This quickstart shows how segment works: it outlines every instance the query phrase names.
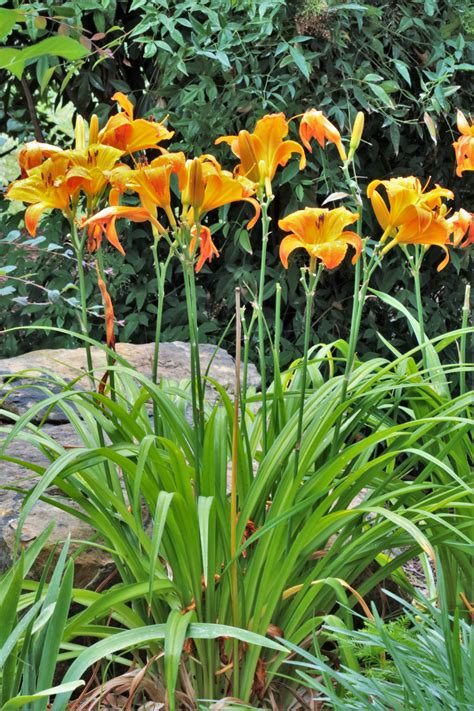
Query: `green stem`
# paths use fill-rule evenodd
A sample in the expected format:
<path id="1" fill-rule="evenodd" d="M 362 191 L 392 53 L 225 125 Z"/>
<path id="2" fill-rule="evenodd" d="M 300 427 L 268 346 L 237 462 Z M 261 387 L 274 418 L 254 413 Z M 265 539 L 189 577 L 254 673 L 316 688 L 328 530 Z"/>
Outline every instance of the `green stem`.
<path id="1" fill-rule="evenodd" d="M 195 284 L 194 275 L 194 266 L 192 258 L 185 254 L 183 257 L 183 268 L 188 322 L 190 337 L 191 359 L 191 389 L 194 431 L 195 435 L 196 481 L 196 495 L 199 495 L 200 485 L 200 463 L 201 459 L 200 452 L 204 434 L 203 419 L 203 399 L 199 355 Z M 186 245 L 183 250 L 188 250 Z"/>
<path id="2" fill-rule="evenodd" d="M 268 215 L 268 209 L 271 199 L 263 197 L 260 202 L 262 215 L 261 219 L 262 223 L 262 247 L 259 286 L 257 305 L 259 346 L 259 360 L 261 383 L 262 406 L 261 411 L 262 433 L 262 456 L 264 456 L 267 450 L 267 408 L 266 395 L 267 391 L 266 380 L 265 341 L 265 329 L 263 307 L 266 269 L 266 260 L 269 232 L 270 219 Z"/>
<path id="3" fill-rule="evenodd" d="M 340 407 L 344 402 L 346 397 L 354 362 L 362 315 L 366 296 L 371 277 L 377 265 L 376 256 L 375 250 L 368 264 L 364 266 L 363 280 L 360 284 L 361 274 L 360 260 L 357 261 L 356 265 L 354 281 L 354 292 L 350 334 L 345 368 L 342 380 L 341 391 L 339 401 Z M 338 449 L 339 439 L 342 422 L 343 411 L 341 410 L 336 420 L 330 455 L 333 456 Z"/>
<path id="4" fill-rule="evenodd" d="M 309 269 L 309 284 L 306 288 L 305 322 L 304 337 L 304 344 L 303 361 L 301 379 L 301 391 L 298 418 L 297 433 L 295 447 L 294 470 L 294 477 L 297 478 L 300 454 L 303 425 L 303 419 L 305 399 L 308 359 L 308 355 L 311 325 L 313 300 L 316 288 L 323 270 L 323 265 L 320 264 L 316 273 L 316 257 L 311 257 Z"/>
<path id="5" fill-rule="evenodd" d="M 256 317 L 256 311 L 253 309 L 248 329 L 245 323 L 245 316 L 243 312 L 241 314 L 241 323 L 244 333 L 243 366 L 242 370 L 241 405 L 241 429 L 246 449 L 248 469 L 250 476 L 252 473 L 252 454 L 247 424 L 247 417 L 246 413 L 247 407 L 248 369 L 250 342 L 250 335 L 252 331 Z"/>
<path id="6" fill-rule="evenodd" d="M 419 343 L 421 348 L 423 368 L 427 376 L 429 375 L 427 358 L 425 346 L 426 339 L 424 327 L 424 318 L 420 279 L 420 270 L 423 254 L 419 255 L 418 248 L 414 264 L 411 269 L 414 281 L 417 312 L 417 314 L 419 325 Z"/>
<path id="7" fill-rule="evenodd" d="M 153 356 L 152 371 L 152 381 L 156 384 L 158 380 L 159 346 L 160 348 L 162 321 L 165 292 L 165 283 L 169 265 L 174 253 L 171 248 L 165 261 L 160 263 L 158 257 L 158 239 L 154 238 L 152 250 L 155 272 L 157 283 L 157 309 L 155 329 L 155 344 Z"/>
<path id="8" fill-rule="evenodd" d="M 235 288 L 236 328 L 235 379 L 232 437 L 232 472 L 231 476 L 230 529 L 230 556 L 232 561 L 230 573 L 231 577 L 231 601 L 233 626 L 240 627 L 238 585 L 238 563 L 235 557 L 237 549 L 237 473 L 238 465 L 239 411 L 240 404 L 241 350 L 240 292 L 240 288 Z M 238 698 L 239 690 L 239 645 L 238 640 L 234 638 L 233 645 L 233 694 Z"/>
<path id="9" fill-rule="evenodd" d="M 80 324 L 82 335 L 89 336 L 88 318 L 87 311 L 87 302 L 85 278 L 84 268 L 83 264 L 84 248 L 86 240 L 86 233 L 80 238 L 77 232 L 77 228 L 72 218 L 70 222 L 71 228 L 71 238 L 77 261 L 79 289 L 81 309 Z M 86 356 L 87 367 L 90 381 L 92 386 L 94 386 L 93 365 L 91 347 L 89 342 L 84 341 Z"/>
<path id="10" fill-rule="evenodd" d="M 464 395 L 466 391 L 466 338 L 467 334 L 465 332 L 461 334 L 460 345 L 460 394 Z M 466 329 L 468 325 L 469 314 L 470 310 L 470 299 L 471 285 L 467 283 L 465 290 L 465 296 L 462 311 L 462 321 L 461 325 L 462 329 Z"/>

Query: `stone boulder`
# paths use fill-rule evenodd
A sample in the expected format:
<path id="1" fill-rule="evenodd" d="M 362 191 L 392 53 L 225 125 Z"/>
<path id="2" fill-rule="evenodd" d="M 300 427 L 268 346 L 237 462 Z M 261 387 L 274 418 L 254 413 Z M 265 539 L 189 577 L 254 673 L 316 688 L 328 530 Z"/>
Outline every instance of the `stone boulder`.
<path id="1" fill-rule="evenodd" d="M 66 387 L 73 380 L 72 387 L 89 387 L 85 348 L 72 349 L 40 350 L 7 359 L 0 359 L 0 409 L 6 411 L 0 433 L 0 448 L 11 427 L 10 413 L 20 415 L 45 398 L 48 393 L 61 391 L 61 385 L 56 383 L 59 377 Z M 11 565 L 17 525 L 23 499 L 22 490 L 27 491 L 38 481 L 30 472 L 18 463 L 0 460 L 0 574 Z M 47 503 L 39 501 L 33 508 L 21 531 L 21 542 L 25 547 L 36 538 L 50 521 L 55 521 L 55 527 L 32 572 L 38 578 L 54 544 L 63 541 L 69 533 L 74 541 L 87 541 L 92 539 L 95 532 L 81 520 Z M 94 587 L 114 570 L 111 559 L 97 548 L 90 547 L 80 551 L 75 563 L 75 585 L 81 587 Z M 160 345 L 158 374 L 160 378 L 176 381 L 190 379 L 190 348 L 188 343 L 174 342 Z M 200 346 L 201 369 L 229 391 L 233 389 L 235 370 L 234 359 L 224 350 L 205 344 Z M 37 424 L 41 422 L 42 430 L 65 447 L 81 445 L 73 429 L 61 409 L 55 408 L 49 411 L 41 410 L 32 422 Z M 117 344 L 117 352 L 134 368 L 148 377 L 151 377 L 154 344 Z M 20 437 L 11 442 L 4 453 L 9 457 L 43 465 L 49 462 L 37 448 L 25 448 L 25 443 Z M 92 348 L 95 375 L 98 382 L 106 369 L 106 356 L 100 348 Z M 249 387 L 259 388 L 260 380 L 255 366 L 250 365 L 248 376 Z M 72 551 L 76 550 L 79 544 L 73 544 Z M 4 487 L 15 487 L 18 491 Z"/>

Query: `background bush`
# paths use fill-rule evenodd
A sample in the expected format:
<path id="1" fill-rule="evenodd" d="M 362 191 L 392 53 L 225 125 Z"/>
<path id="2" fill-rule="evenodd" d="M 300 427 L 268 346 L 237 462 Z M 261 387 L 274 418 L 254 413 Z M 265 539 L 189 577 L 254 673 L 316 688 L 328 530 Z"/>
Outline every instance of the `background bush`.
<path id="1" fill-rule="evenodd" d="M 68 142 L 74 108 L 86 115 L 96 110 L 103 122 L 111 109 L 110 97 L 118 89 L 134 96 L 138 114 L 169 118 L 178 145 L 194 153 L 212 150 L 215 137 L 252 126 L 263 113 L 283 111 L 290 117 L 313 105 L 323 110 L 348 135 L 351 121 L 360 108 L 366 113 L 365 145 L 360 152 L 358 170 L 363 186 L 374 177 L 414 174 L 425 180 L 430 177 L 455 191 L 456 205 L 472 210 L 472 179 L 455 177 L 452 145 L 457 106 L 469 113 L 472 88 L 474 11 L 469 0 L 425 0 L 356 2 L 261 0 L 182 0 L 136 0 L 132 2 L 81 0 L 71 3 L 37 2 L 13 4 L 28 12 L 27 22 L 16 25 L 2 43 L 10 47 L 24 47 L 52 35 L 71 36 L 89 49 L 88 56 L 73 63 L 54 56 L 42 56 L 28 64 L 22 83 L 0 68 L 0 155 L 4 182 L 15 177 L 11 162 L 16 144 L 32 137 Z M 4 203 L 0 207 L 0 259 L 7 268 L 0 272 L 0 328 L 37 323 L 68 328 L 75 327 L 76 293 L 65 225 L 56 214 L 43 222 L 37 240 L 26 239 L 21 213 Z M 214 236 L 223 256 L 201 271 L 199 292 L 202 340 L 217 341 L 233 310 L 233 289 L 238 282 L 254 292 L 260 255 L 258 227 L 250 235 L 239 227 L 240 207 L 229 214 L 230 222 Z M 156 286 L 152 274 L 149 233 L 131 226 L 124 234 L 125 260 L 111 252 L 106 256 L 119 325 L 118 340 L 149 341 L 153 336 Z M 343 187 L 336 150 L 330 145 L 324 153 L 315 148 L 305 171 L 299 174 L 293 161 L 279 175 L 272 215 L 274 222 L 298 206 L 320 204 L 328 194 Z M 435 272 L 442 254 L 434 248 L 427 255 L 422 277 L 429 334 L 458 325 L 470 258 L 466 251 L 457 253 L 443 273 Z M 275 283 L 282 283 L 283 361 L 289 361 L 301 351 L 303 306 L 297 259 L 286 273 L 278 262 L 278 239 L 269 251 L 269 283 L 265 309 L 272 320 Z M 353 278 L 350 267 L 342 265 L 337 274 L 323 279 L 317 293 L 314 323 L 321 341 L 348 336 Z M 399 326 L 398 317 L 374 298 L 368 298 L 360 347 L 365 354 L 383 349 L 377 331 L 401 349 L 412 344 L 410 332 Z M 165 339 L 186 338 L 186 316 L 179 269 L 170 272 L 163 330 Z M 390 253 L 388 268 L 374 278 L 374 287 L 394 294 L 410 306 L 410 277 L 399 252 Z M 73 344 L 67 336 L 31 334 L 19 331 L 2 338 L 1 354 L 10 355 L 35 347 Z M 91 307 L 96 313 L 96 337 L 102 334 L 102 313 L 90 277 Z M 227 167 L 233 164 L 227 148 L 215 150 Z M 378 238 L 379 230 L 367 214 L 367 234 Z M 36 110 L 28 109 L 25 95 L 32 97 Z"/>

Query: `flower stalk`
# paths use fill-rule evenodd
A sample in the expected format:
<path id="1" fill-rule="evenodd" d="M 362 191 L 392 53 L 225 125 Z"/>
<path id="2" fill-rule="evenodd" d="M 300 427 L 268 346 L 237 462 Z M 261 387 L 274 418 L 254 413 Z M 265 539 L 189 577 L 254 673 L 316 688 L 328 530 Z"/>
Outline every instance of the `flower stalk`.
<path id="1" fill-rule="evenodd" d="M 272 197 L 261 197 L 260 203 L 261 209 L 262 235 L 262 247 L 257 308 L 259 351 L 259 362 L 261 382 L 261 388 L 262 404 L 261 408 L 262 430 L 262 455 L 264 456 L 267 450 L 268 439 L 267 436 L 267 394 L 265 350 L 265 322 L 263 308 L 265 284 L 266 266 L 266 259 L 271 219 L 268 214 L 268 210 Z"/>
<path id="2" fill-rule="evenodd" d="M 316 268 L 317 257 L 311 257 L 309 268 L 309 283 L 306 282 L 306 276 L 303 271 L 301 280 L 305 287 L 306 298 L 303 358 L 301 378 L 301 390 L 298 417 L 297 434 L 295 446 L 294 471 L 294 477 L 297 479 L 301 445 L 306 386 L 308 359 L 313 303 L 315 292 L 324 267 L 322 263 Z"/>

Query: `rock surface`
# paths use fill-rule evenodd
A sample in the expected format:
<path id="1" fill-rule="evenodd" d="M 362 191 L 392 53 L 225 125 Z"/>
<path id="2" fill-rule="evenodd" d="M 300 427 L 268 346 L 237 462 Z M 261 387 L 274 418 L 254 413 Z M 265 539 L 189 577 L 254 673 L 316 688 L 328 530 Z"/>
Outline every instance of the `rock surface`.
<path id="1" fill-rule="evenodd" d="M 21 415 L 52 392 L 59 392 L 62 385 L 55 385 L 53 381 L 63 380 L 66 387 L 73 380 L 72 387 L 89 387 L 85 348 L 71 349 L 39 350 L 9 359 L 0 359 L 0 409 L 7 410 L 2 421 L 10 422 L 9 412 Z M 14 462 L 0 460 L 0 574 L 11 565 L 17 525 L 23 499 L 23 493 L 4 488 L 13 487 L 27 491 L 38 481 L 29 470 Z M 31 573 L 37 578 L 53 546 L 70 535 L 73 540 L 91 540 L 95 532 L 79 519 L 41 501 L 36 503 L 22 530 L 21 543 L 26 546 L 39 535 L 51 520 L 57 524 Z M 112 560 L 97 548 L 87 548 L 78 555 L 75 566 L 75 585 L 80 587 L 95 586 L 113 570 Z M 190 379 L 190 347 L 186 342 L 161 343 L 159 358 L 159 377 L 175 381 Z M 235 376 L 234 359 L 225 351 L 206 344 L 200 346 L 201 369 L 204 374 L 209 367 L 209 375 L 228 390 L 232 390 Z M 80 445 L 72 425 L 66 424 L 67 418 L 58 407 L 49 411 L 42 409 L 33 420 L 34 424 L 42 421 L 42 431 L 66 447 Z M 133 367 L 146 376 L 151 376 L 154 344 L 117 344 L 117 352 Z M 29 448 L 22 439 L 17 438 L 7 446 L 6 454 L 10 457 L 27 460 L 33 464 L 46 465 L 49 461 L 37 448 Z M 92 348 L 95 376 L 99 381 L 106 367 L 106 355 L 98 348 Z M 249 385 L 258 388 L 260 381 L 256 368 L 252 365 L 249 369 L 248 379 Z M 4 425 L 0 438 L 0 448 L 10 428 Z"/>
<path id="2" fill-rule="evenodd" d="M 26 411 L 33 405 L 46 397 L 45 388 L 50 393 L 58 393 L 62 388 L 52 380 L 62 380 L 66 384 L 72 382 L 73 387 L 88 387 L 86 352 L 84 348 L 71 349 L 39 350 L 7 359 L 0 359 L 0 378 L 4 381 L 0 388 L 0 400 L 2 408 L 18 415 Z M 169 380 L 180 381 L 190 378 L 190 347 L 188 343 L 179 342 L 160 344 L 158 371 L 159 377 Z M 235 378 L 234 359 L 224 350 L 208 344 L 200 344 L 201 371 L 208 374 L 228 390 L 232 391 Z M 136 345 L 123 343 L 117 343 L 117 352 L 129 365 L 148 377 L 151 377 L 154 348 L 154 343 Z M 41 410 L 33 420 L 34 424 L 44 420 L 53 424 L 66 424 L 67 418 L 57 406 L 50 411 Z M 95 378 L 99 381 L 106 369 L 106 355 L 100 348 L 92 347 L 92 355 Z M 259 387 L 260 379 L 255 365 L 249 365 L 248 380 L 249 387 Z"/>
<path id="3" fill-rule="evenodd" d="M 10 566 L 13 554 L 18 520 L 23 499 L 21 491 L 14 491 L 2 488 L 7 486 L 26 491 L 39 481 L 29 470 L 14 462 L 0 461 L 0 574 Z M 33 566 L 32 575 L 36 578 L 40 576 L 43 567 L 54 545 L 64 540 L 69 533 L 74 540 L 90 540 L 95 532 L 86 524 L 79 519 L 49 504 L 40 501 L 35 504 L 22 529 L 20 540 L 22 545 L 26 546 L 38 537 L 49 522 L 54 521 L 55 527 L 47 544 Z M 75 585 L 82 587 L 100 582 L 112 569 L 112 562 L 108 556 L 96 548 L 86 548 L 77 558 L 75 568 Z M 25 454 L 25 442 L 17 437 L 6 449 L 6 454 L 10 457 L 20 459 L 27 458 L 30 463 L 46 466 L 49 460 L 37 448 L 29 448 Z M 72 425 L 47 425 L 43 428 L 45 433 L 64 446 L 77 446 L 79 442 Z M 0 446 L 6 437 L 7 433 L 0 434 Z M 71 553 L 77 549 L 78 544 L 72 544 Z"/>

